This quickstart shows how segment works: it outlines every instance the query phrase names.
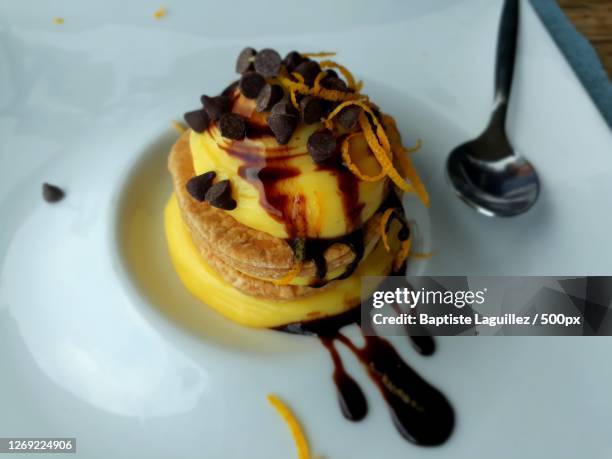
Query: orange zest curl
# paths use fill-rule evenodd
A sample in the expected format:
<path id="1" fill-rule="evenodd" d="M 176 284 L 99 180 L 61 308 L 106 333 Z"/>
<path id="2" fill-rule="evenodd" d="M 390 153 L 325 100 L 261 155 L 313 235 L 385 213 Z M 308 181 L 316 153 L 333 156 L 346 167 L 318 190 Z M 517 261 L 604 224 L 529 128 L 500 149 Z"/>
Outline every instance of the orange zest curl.
<path id="1" fill-rule="evenodd" d="M 372 176 L 364 174 L 357 166 L 352 160 L 350 153 L 350 142 L 352 138 L 359 136 L 363 136 L 363 132 L 357 132 L 351 134 L 344 139 L 341 148 L 343 161 L 346 166 L 355 176 L 364 181 L 371 182 L 375 182 L 380 180 L 386 176 L 387 172 L 381 168 L 381 172 L 379 174 Z"/>
<path id="2" fill-rule="evenodd" d="M 296 91 L 294 90 L 290 90 L 290 99 L 292 104 L 295 108 L 299 110 L 299 104 L 297 100 Z"/>
<path id="3" fill-rule="evenodd" d="M 299 82 L 297 83 L 304 84 L 304 80 L 305 81 L 302 75 L 296 72 L 292 72 L 291 75 L 294 78 Z"/>
<path id="4" fill-rule="evenodd" d="M 421 139 L 417 139 L 416 144 L 412 147 L 402 147 L 403 152 L 406 153 L 412 153 L 416 152 L 421 149 L 422 145 L 422 141 Z"/>
<path id="5" fill-rule="evenodd" d="M 303 266 L 303 262 L 298 262 L 284 276 L 278 279 L 271 281 L 276 285 L 288 285 L 300 272 Z"/>
<path id="6" fill-rule="evenodd" d="M 313 57 L 317 58 L 326 57 L 332 57 L 336 55 L 338 53 L 328 51 L 324 51 L 322 52 L 317 52 L 301 53 L 300 55 L 303 57 L 313 58 Z"/>
<path id="7" fill-rule="evenodd" d="M 286 87 L 290 91 L 294 91 L 302 95 L 314 95 L 329 101 L 337 101 L 354 100 L 363 97 L 358 94 L 352 93 L 348 93 L 340 91 L 321 88 L 317 92 L 302 82 L 292 80 L 279 74 L 278 78 L 282 85 Z"/>
<path id="8" fill-rule="evenodd" d="M 299 104 L 297 100 L 296 90 L 295 88 L 291 88 L 289 89 L 290 95 L 290 99 L 292 104 L 295 108 L 299 110 Z M 301 84 L 303 85 L 304 83 L 304 79 L 302 75 L 294 71 L 291 75 Z"/>
<path id="9" fill-rule="evenodd" d="M 292 434 L 297 451 L 298 459 L 310 459 L 311 457 L 308 443 L 305 435 L 298 421 L 292 412 L 277 396 L 271 394 L 267 396 L 268 401 L 276 410 L 283 420 L 288 426 Z"/>
<path id="10" fill-rule="evenodd" d="M 365 112 L 361 112 L 359 118 L 359 122 L 369 146 L 381 166 L 387 173 L 389 177 L 402 191 L 413 192 L 414 190 L 411 184 L 405 181 L 394 167 L 389 157 L 390 151 L 390 147 L 383 129 L 374 115 L 372 118 L 378 132 L 375 134 Z M 382 134 L 381 138 L 376 135 Z M 371 112 L 369 107 L 367 111 Z M 384 146 L 389 147 L 387 150 Z"/>
<path id="11" fill-rule="evenodd" d="M 393 269 L 398 270 L 402 265 L 407 258 L 408 257 L 411 245 L 411 235 L 404 241 L 402 241 L 401 247 L 399 252 L 393 263 Z"/>
<path id="12" fill-rule="evenodd" d="M 342 74 L 346 80 L 349 88 L 353 90 L 357 90 L 357 84 L 351 72 L 345 67 L 333 61 L 329 60 L 325 60 L 320 62 L 319 64 L 321 68 L 334 68 L 338 70 Z"/>
<path id="13" fill-rule="evenodd" d="M 404 177 L 408 179 L 414 188 L 415 192 L 426 207 L 429 207 L 430 202 L 428 193 L 417 172 L 411 159 L 405 153 L 403 154 L 397 152 L 395 155 L 396 159 Z"/>
<path id="14" fill-rule="evenodd" d="M 390 253 L 391 249 L 388 242 L 388 237 L 387 233 L 386 226 L 391 216 L 395 210 L 393 208 L 389 208 L 384 212 L 380 222 L 379 230 L 385 249 Z"/>

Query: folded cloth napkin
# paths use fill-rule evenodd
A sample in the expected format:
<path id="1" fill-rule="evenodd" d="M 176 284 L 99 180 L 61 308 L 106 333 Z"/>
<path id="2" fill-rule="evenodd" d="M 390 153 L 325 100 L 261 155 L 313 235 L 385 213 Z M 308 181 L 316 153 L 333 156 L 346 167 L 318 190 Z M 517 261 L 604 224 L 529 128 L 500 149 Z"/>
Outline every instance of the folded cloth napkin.
<path id="1" fill-rule="evenodd" d="M 572 67 L 610 127 L 612 127 L 612 83 L 606 73 L 596 52 L 585 37 L 579 33 L 562 11 L 555 0 L 531 0 L 531 3 L 554 40 Z"/>

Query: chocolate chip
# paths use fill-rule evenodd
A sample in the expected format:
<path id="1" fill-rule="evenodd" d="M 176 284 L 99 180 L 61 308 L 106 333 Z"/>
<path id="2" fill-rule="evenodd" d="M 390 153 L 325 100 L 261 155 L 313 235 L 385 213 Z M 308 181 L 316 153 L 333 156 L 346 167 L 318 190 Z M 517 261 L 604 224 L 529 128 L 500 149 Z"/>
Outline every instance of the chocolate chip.
<path id="1" fill-rule="evenodd" d="M 334 110 L 339 105 L 341 104 L 339 103 L 341 102 L 324 100 L 324 104 L 325 112 L 324 116 L 326 116 Z"/>
<path id="2" fill-rule="evenodd" d="M 238 87 L 239 81 L 237 80 L 233 82 L 222 91 L 220 95 L 223 96 L 230 97 L 234 94 L 235 90 Z"/>
<path id="3" fill-rule="evenodd" d="M 295 116 L 276 113 L 272 113 L 268 119 L 268 125 L 272 131 L 277 141 L 280 145 L 284 145 L 288 143 L 298 123 L 297 117 Z"/>
<path id="4" fill-rule="evenodd" d="M 271 110 L 271 114 L 278 114 L 292 116 L 298 118 L 299 114 L 298 110 L 292 105 L 292 103 L 287 100 L 282 100 L 274 105 Z"/>
<path id="5" fill-rule="evenodd" d="M 320 99 L 315 97 L 307 96 L 302 99 L 300 103 L 300 107 L 301 111 L 302 119 L 306 124 L 312 124 L 321 120 L 325 113 L 325 107 L 324 102 Z"/>
<path id="6" fill-rule="evenodd" d="M 200 133 L 204 132 L 207 128 L 210 122 L 210 118 L 204 109 L 198 109 L 200 110 L 191 111 L 184 114 L 184 118 L 188 126 L 194 131 Z"/>
<path id="7" fill-rule="evenodd" d="M 235 140 L 240 140 L 244 139 L 246 131 L 246 124 L 244 119 L 240 115 L 232 113 L 224 113 L 221 117 L 219 121 L 219 126 L 221 133 L 223 137 Z"/>
<path id="8" fill-rule="evenodd" d="M 259 93 L 266 83 L 266 81 L 263 76 L 256 72 L 249 71 L 249 72 L 244 73 L 240 80 L 239 85 L 240 90 L 242 94 L 246 97 L 250 99 L 256 99 Z"/>
<path id="9" fill-rule="evenodd" d="M 254 64 L 255 70 L 265 77 L 273 77 L 277 75 L 280 69 L 281 63 L 281 58 L 277 51 L 267 48 L 260 51 L 255 57 Z"/>
<path id="10" fill-rule="evenodd" d="M 356 124 L 359 118 L 361 111 L 361 107 L 355 106 L 349 106 L 342 109 L 338 114 L 335 119 L 339 125 L 346 129 L 352 129 Z"/>
<path id="11" fill-rule="evenodd" d="M 290 51 L 285 57 L 282 62 L 286 67 L 288 72 L 290 73 L 300 64 L 305 60 L 297 51 Z"/>
<path id="12" fill-rule="evenodd" d="M 200 98 L 206 112 L 211 120 L 217 121 L 221 116 L 222 114 L 227 112 L 231 110 L 232 101 L 229 97 L 225 96 L 221 96 L 211 97 L 204 95 Z"/>
<path id="13" fill-rule="evenodd" d="M 306 84 L 312 86 L 316 77 L 320 71 L 320 67 L 318 63 L 309 59 L 308 61 L 303 62 L 296 67 L 294 71 L 298 73 L 303 77 Z"/>
<path id="14" fill-rule="evenodd" d="M 225 210 L 231 210 L 235 209 L 237 204 L 231 195 L 231 185 L 229 180 L 224 180 L 215 184 L 207 190 L 205 198 L 211 206 Z"/>
<path id="15" fill-rule="evenodd" d="M 206 193 L 212 185 L 212 183 L 216 175 L 215 171 L 210 171 L 203 174 L 196 176 L 192 177 L 186 184 L 186 188 L 189 194 L 195 199 L 201 202 L 205 201 L 205 197 Z"/>
<path id="16" fill-rule="evenodd" d="M 322 163 L 326 162 L 335 156 L 337 144 L 335 137 L 328 130 L 324 130 L 313 133 L 309 138 L 307 142 L 307 148 L 313 159 L 316 163 Z"/>
<path id="17" fill-rule="evenodd" d="M 336 71 L 332 69 L 328 69 L 325 71 L 326 75 L 324 78 L 333 77 L 338 77 L 338 75 Z"/>
<path id="18" fill-rule="evenodd" d="M 242 74 L 253 69 L 253 61 L 257 53 L 256 50 L 250 47 L 245 47 L 240 53 L 237 59 L 235 68 L 237 73 Z"/>
<path id="19" fill-rule="evenodd" d="M 269 111 L 273 106 L 283 98 L 284 92 L 281 86 L 275 85 L 266 84 L 262 89 L 259 94 L 257 98 L 256 105 L 256 110 L 259 112 Z"/>
<path id="20" fill-rule="evenodd" d="M 45 201 L 50 203 L 54 203 L 59 201 L 63 199 L 66 193 L 60 188 L 56 186 L 47 183 L 43 183 L 42 188 L 42 194 Z"/>
<path id="21" fill-rule="evenodd" d="M 321 86 L 327 89 L 335 90 L 344 92 L 348 92 L 348 87 L 346 83 L 340 78 L 331 76 L 332 77 L 326 77 L 321 80 Z"/>

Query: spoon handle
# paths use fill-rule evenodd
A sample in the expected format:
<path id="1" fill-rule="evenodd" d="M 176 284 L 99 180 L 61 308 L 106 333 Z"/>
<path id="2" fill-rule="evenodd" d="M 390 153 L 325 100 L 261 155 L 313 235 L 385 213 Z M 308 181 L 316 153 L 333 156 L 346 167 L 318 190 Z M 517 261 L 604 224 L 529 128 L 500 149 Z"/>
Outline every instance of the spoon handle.
<path id="1" fill-rule="evenodd" d="M 505 118 L 505 110 L 510 94 L 512 83 L 516 52 L 519 23 L 519 0 L 505 0 L 502 12 L 499 30 L 496 61 L 495 84 L 495 106 L 503 111 L 503 118 Z"/>

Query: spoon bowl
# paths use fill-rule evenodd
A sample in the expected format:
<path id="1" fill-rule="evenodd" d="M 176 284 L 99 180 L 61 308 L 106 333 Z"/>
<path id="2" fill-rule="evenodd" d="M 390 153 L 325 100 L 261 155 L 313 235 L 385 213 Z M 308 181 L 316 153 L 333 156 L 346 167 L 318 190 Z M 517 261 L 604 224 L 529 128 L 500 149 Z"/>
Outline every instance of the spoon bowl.
<path id="1" fill-rule="evenodd" d="M 487 216 L 512 217 L 525 212 L 531 208 L 537 200 L 540 188 L 538 176 L 533 166 L 525 158 L 513 151 L 497 159 L 480 159 L 479 151 L 483 148 L 479 138 L 461 145 L 453 150 L 447 160 L 447 176 L 457 195 L 465 202 L 479 212 Z"/>

